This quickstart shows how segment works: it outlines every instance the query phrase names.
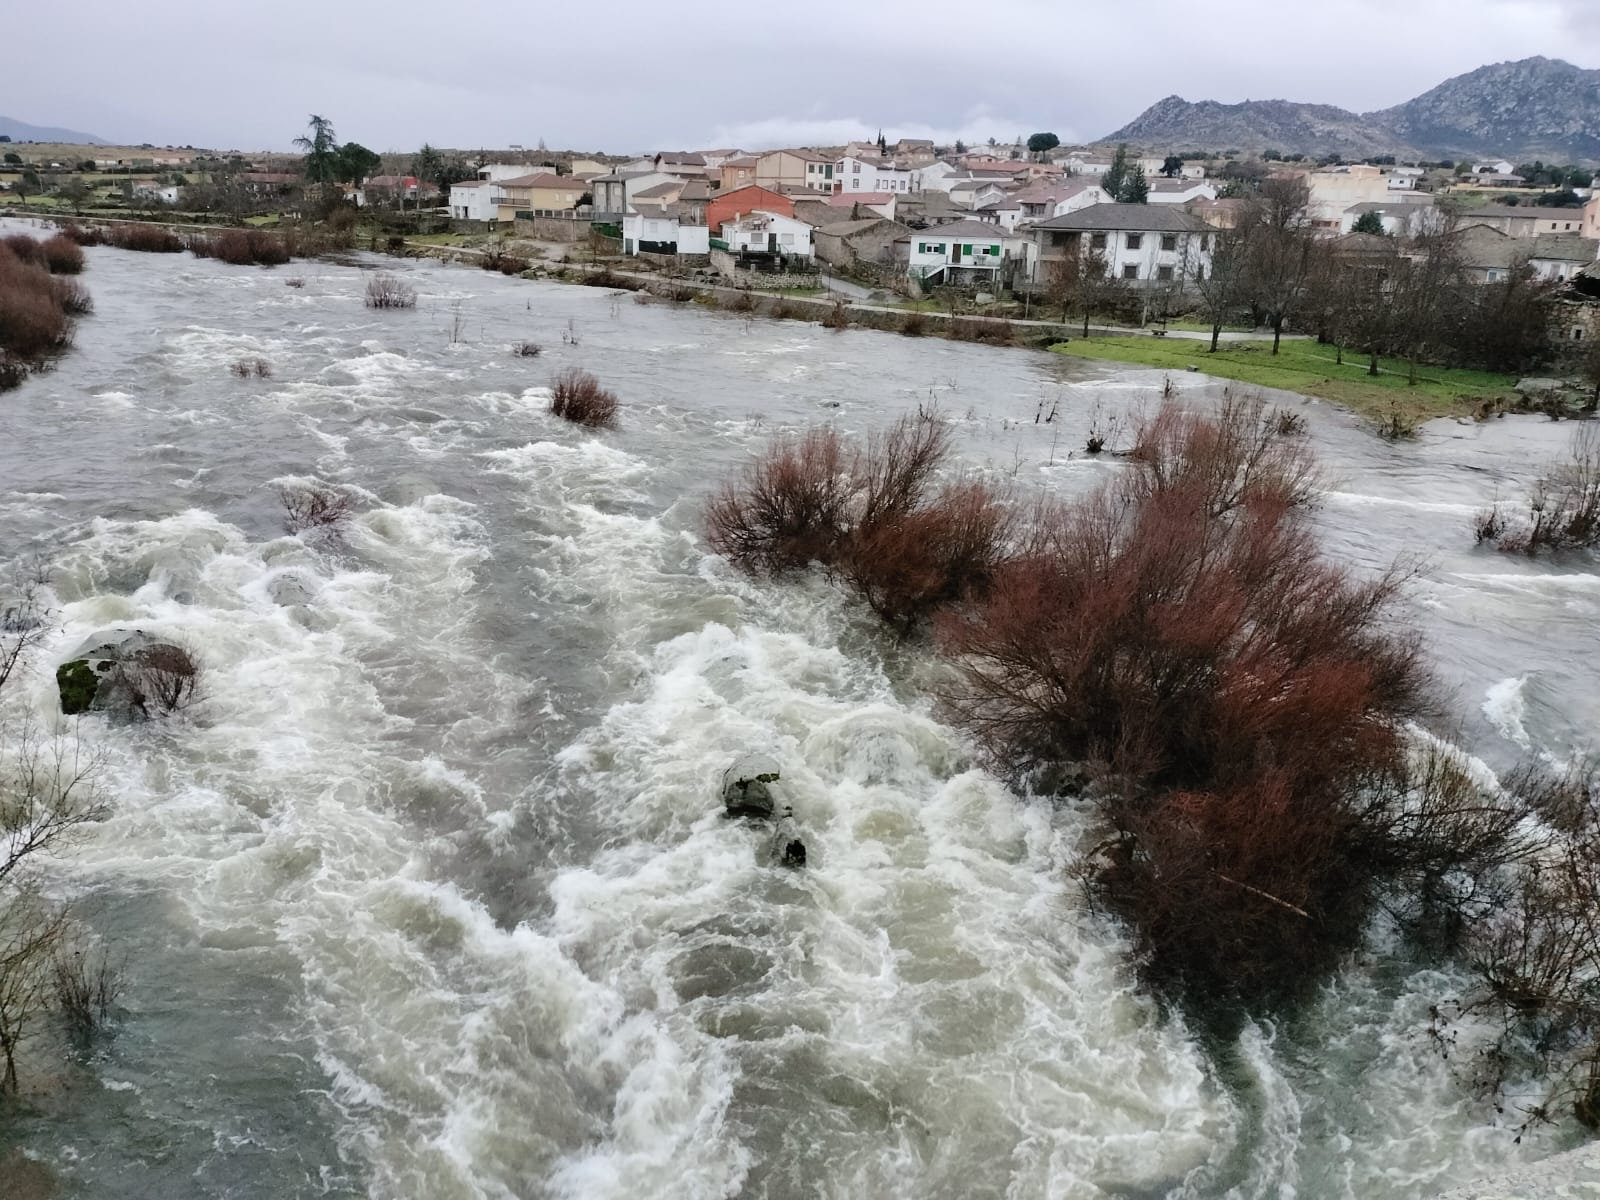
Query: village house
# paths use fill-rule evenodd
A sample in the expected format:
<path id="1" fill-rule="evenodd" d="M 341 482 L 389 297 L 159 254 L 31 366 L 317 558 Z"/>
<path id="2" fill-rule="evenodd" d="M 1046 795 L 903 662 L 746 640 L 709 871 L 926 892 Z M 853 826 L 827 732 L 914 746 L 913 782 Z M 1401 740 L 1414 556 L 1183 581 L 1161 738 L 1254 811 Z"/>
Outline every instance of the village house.
<path id="1" fill-rule="evenodd" d="M 508 179 L 519 178 L 530 174 L 528 164 L 500 163 L 488 163 L 477 169 L 477 178 L 484 181 L 497 182 Z"/>
<path id="2" fill-rule="evenodd" d="M 1096 204 L 1111 202 L 1112 198 L 1098 182 L 1057 181 L 1032 184 L 1012 197 L 1022 208 L 1022 220 L 1029 223 L 1044 220 Z"/>
<path id="3" fill-rule="evenodd" d="M 673 207 L 665 209 L 627 213 L 623 219 L 623 247 L 625 255 L 634 256 L 642 254 L 680 255 L 708 255 L 710 250 L 709 228 Z"/>
<path id="4" fill-rule="evenodd" d="M 757 210 L 723 223 L 720 235 L 730 253 L 775 254 L 794 257 L 811 258 L 814 252 L 811 226 L 794 218 L 777 213 Z"/>
<path id="5" fill-rule="evenodd" d="M 1600 242 L 1573 234 L 1559 234 L 1545 233 L 1532 238 L 1527 263 L 1538 279 L 1553 281 L 1568 281 L 1600 259 Z"/>
<path id="6" fill-rule="evenodd" d="M 352 191 L 352 198 L 358 207 L 389 205 L 403 208 L 409 205 L 413 207 L 437 197 L 438 191 L 436 185 L 422 181 L 414 176 L 379 175 L 370 177 Z"/>
<path id="7" fill-rule="evenodd" d="M 630 208 L 641 212 L 659 212 L 670 207 L 675 209 L 683 219 L 692 223 L 704 223 L 711 190 L 704 179 L 673 179 L 634 192 L 629 199 Z"/>
<path id="8" fill-rule="evenodd" d="M 1022 221 L 1023 212 L 1022 205 L 1012 197 L 995 201 L 974 211 L 973 216 L 976 220 L 994 224 L 1009 233 L 1015 230 Z"/>
<path id="9" fill-rule="evenodd" d="M 1438 215 L 1433 205 L 1389 201 L 1391 202 L 1367 202 L 1351 206 L 1341 218 L 1340 234 L 1350 234 L 1359 220 L 1369 214 L 1377 214 L 1385 234 L 1390 236 L 1409 237 L 1422 232 Z"/>
<path id="10" fill-rule="evenodd" d="M 1021 244 L 996 227 L 976 220 L 965 220 L 911 233 L 896 239 L 897 258 L 903 249 L 907 275 L 924 285 L 949 285 L 974 284 L 993 288 L 999 285 L 1007 261 L 1020 256 Z"/>
<path id="11" fill-rule="evenodd" d="M 1148 202 L 1152 204 L 1170 204 L 1185 205 L 1200 200 L 1215 200 L 1218 194 L 1215 185 L 1205 180 L 1157 178 L 1149 179 Z"/>
<path id="12" fill-rule="evenodd" d="M 676 182 L 675 177 L 654 171 L 619 171 L 590 180 L 587 186 L 592 195 L 593 209 L 596 217 L 618 218 L 630 209 L 632 197 L 639 192 L 664 183 Z"/>
<path id="13" fill-rule="evenodd" d="M 974 178 L 958 181 L 951 186 L 948 193 L 950 202 L 954 207 L 970 211 L 1004 199 L 1007 193 L 997 182 L 987 179 Z"/>
<path id="14" fill-rule="evenodd" d="M 453 219 L 486 222 L 496 221 L 498 216 L 497 207 L 501 194 L 496 184 L 486 179 L 459 182 L 451 185 L 448 200 L 450 214 Z"/>
<path id="15" fill-rule="evenodd" d="M 696 152 L 701 157 L 710 176 L 715 177 L 716 173 L 730 160 L 744 156 L 744 152 L 737 148 L 721 148 Z"/>
<path id="16" fill-rule="evenodd" d="M 582 181 L 547 173 L 541 173 L 497 181 L 502 194 L 497 203 L 497 218 L 502 221 L 511 221 L 519 216 L 554 215 L 567 215 L 573 212 L 587 189 Z"/>
<path id="17" fill-rule="evenodd" d="M 838 159 L 833 168 L 834 190 L 842 192 L 893 193 L 903 194 L 920 190 L 920 182 L 917 172 L 880 159 L 867 159 L 849 156 Z"/>
<path id="18" fill-rule="evenodd" d="M 828 225 L 813 231 L 815 254 L 819 260 L 843 270 L 864 264 L 887 267 L 895 263 L 894 245 L 897 240 L 912 233 L 907 227 L 895 221 L 872 216 Z"/>
<path id="19" fill-rule="evenodd" d="M 722 163 L 718 169 L 720 174 L 720 190 L 728 191 L 755 184 L 757 180 L 757 172 L 758 158 L 747 155 L 732 158 Z"/>
<path id="20" fill-rule="evenodd" d="M 714 236 L 720 236 L 719 231 L 724 223 L 758 210 L 776 213 L 788 217 L 795 217 L 795 201 L 783 194 L 757 185 L 750 185 L 730 191 L 720 192 L 709 201 L 706 211 L 706 221 Z"/>
<path id="21" fill-rule="evenodd" d="M 1473 175 L 1510 175 L 1515 169 L 1515 165 L 1505 160 L 1498 160 L 1474 163 L 1472 169 Z"/>
<path id="22" fill-rule="evenodd" d="M 1408 191 L 1415 190 L 1419 181 L 1424 175 L 1422 168 L 1408 167 L 1395 167 L 1390 170 L 1386 177 L 1387 188 L 1392 191 L 1404 190 Z"/>
<path id="23" fill-rule="evenodd" d="M 936 161 L 936 148 L 933 140 L 923 139 L 900 138 L 891 148 L 893 156 L 907 165 L 915 168 L 930 165 Z"/>
<path id="24" fill-rule="evenodd" d="M 1487 225 L 1470 225 L 1458 230 L 1454 235 L 1454 243 L 1464 277 L 1471 283 L 1493 283 L 1507 278 L 1511 272 L 1524 266 L 1531 239 L 1518 239 Z"/>
<path id="25" fill-rule="evenodd" d="M 1308 191 L 1307 217 L 1314 228 L 1335 233 L 1340 229 L 1344 213 L 1353 205 L 1370 202 L 1384 202 L 1390 199 L 1388 184 L 1379 167 L 1362 164 L 1354 164 L 1336 168 L 1308 172 L 1303 175 Z M 1298 172 L 1279 173 L 1292 176 Z"/>
<path id="26" fill-rule="evenodd" d="M 774 190 L 787 186 L 822 192 L 832 191 L 834 182 L 834 162 L 827 157 L 807 149 L 781 149 L 758 155 L 755 180 L 758 185 Z"/>
<path id="27" fill-rule="evenodd" d="M 686 152 L 662 152 L 655 155 L 648 165 L 655 171 L 678 178 L 705 180 L 708 176 L 706 159 L 701 154 Z"/>
<path id="28" fill-rule="evenodd" d="M 831 209 L 842 210 L 847 214 L 872 215 L 888 219 L 895 219 L 899 197 L 892 193 L 864 193 L 842 192 L 829 196 L 826 202 Z"/>
<path id="29" fill-rule="evenodd" d="M 1543 234 L 1570 233 L 1586 235 L 1586 223 L 1590 217 L 1591 207 L 1598 207 L 1592 199 L 1584 208 L 1546 208 L 1530 206 L 1504 206 L 1490 205 L 1464 211 L 1459 219 L 1462 225 L 1480 225 L 1495 229 L 1514 238 L 1532 238 Z"/>
<path id="30" fill-rule="evenodd" d="M 1476 175 L 1471 182 L 1481 187 L 1506 188 L 1520 188 L 1526 186 L 1526 179 L 1520 175 L 1495 173 Z"/>
<path id="31" fill-rule="evenodd" d="M 950 185 L 957 180 L 972 177 L 967 173 L 944 160 L 936 160 L 918 169 L 919 191 L 935 191 L 948 193 Z"/>
<path id="32" fill-rule="evenodd" d="M 1107 275 L 1132 285 L 1148 287 L 1179 287 L 1209 271 L 1214 233 L 1200 218 L 1177 207 L 1113 203 L 1095 205 L 1031 226 L 1030 275 L 1036 285 L 1048 283 L 1066 266 L 1093 252 L 1104 257 Z"/>

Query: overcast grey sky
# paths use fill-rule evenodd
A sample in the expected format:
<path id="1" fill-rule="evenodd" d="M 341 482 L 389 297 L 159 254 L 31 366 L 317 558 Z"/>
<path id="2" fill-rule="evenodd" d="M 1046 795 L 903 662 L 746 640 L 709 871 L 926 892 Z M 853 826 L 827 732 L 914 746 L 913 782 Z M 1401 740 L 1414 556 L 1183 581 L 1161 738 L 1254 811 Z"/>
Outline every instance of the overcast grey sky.
<path id="1" fill-rule="evenodd" d="M 521 144 L 615 152 L 837 142 L 876 134 L 981 140 L 1049 129 L 1069 142 L 1104 136 L 1165 95 L 1227 101 L 1275 98 L 1331 103 L 1361 111 L 1390 106 L 1482 64 L 1539 54 L 1600 67 L 1600 0 L 994 0 L 961 4 L 932 0 L 803 0 L 763 4 L 452 0 L 275 0 L 270 4 L 183 0 L 77 0 L 71 5 L 16 5 L 0 23 L 8 51 L 0 84 L 0 113 L 32 124 L 66 126 L 118 141 L 249 149 L 286 148 L 312 111 L 332 118 L 340 137 L 379 150 L 411 150 L 423 142 L 464 149 Z"/>

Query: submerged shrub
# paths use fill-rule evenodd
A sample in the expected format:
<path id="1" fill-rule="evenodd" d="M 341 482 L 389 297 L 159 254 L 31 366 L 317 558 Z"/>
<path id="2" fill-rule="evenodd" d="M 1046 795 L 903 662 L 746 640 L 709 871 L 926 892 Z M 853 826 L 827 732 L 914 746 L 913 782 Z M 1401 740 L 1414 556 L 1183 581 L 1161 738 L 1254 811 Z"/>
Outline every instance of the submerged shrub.
<path id="1" fill-rule="evenodd" d="M 530 269 L 531 263 L 526 259 L 497 248 L 485 251 L 480 258 L 479 266 L 486 271 L 495 271 L 508 276 L 518 275 Z"/>
<path id="2" fill-rule="evenodd" d="M 120 249 L 156 253 L 178 253 L 186 249 L 183 240 L 171 229 L 155 225 L 134 223 L 122 223 L 112 227 L 107 236 L 108 243 Z"/>
<path id="3" fill-rule="evenodd" d="M 341 489 L 319 484 L 309 484 L 279 488 L 278 495 L 285 511 L 286 522 L 289 532 L 296 533 L 321 529 L 334 529 L 346 522 L 353 513 L 353 501 L 349 493 Z"/>
<path id="4" fill-rule="evenodd" d="M 903 635 L 912 632 L 936 610 L 983 590 L 1009 551 L 1015 525 L 1010 501 L 982 483 L 964 480 L 936 489 L 936 479 L 951 449 L 948 427 L 930 414 L 915 413 L 872 437 L 864 448 L 849 453 L 832 430 L 813 430 L 801 437 L 780 439 L 737 481 L 724 487 L 710 502 L 704 519 L 708 545 L 743 569 L 756 573 L 778 573 L 818 563 L 858 594 L 886 624 Z"/>
<path id="5" fill-rule="evenodd" d="M 52 279 L 52 290 L 64 312 L 71 316 L 81 316 L 93 313 L 93 298 L 86 288 L 76 280 L 56 277 Z"/>
<path id="6" fill-rule="evenodd" d="M 1501 549 L 1533 556 L 1543 551 L 1577 551 L 1600 547 L 1600 427 L 1588 421 L 1577 428 L 1569 458 L 1550 467 L 1530 492 L 1526 519 L 1514 525 L 1495 511 L 1496 524 L 1479 517 L 1475 530 L 1479 543 L 1492 538 Z"/>
<path id="7" fill-rule="evenodd" d="M 18 260 L 26 264 L 45 266 L 46 262 L 43 244 L 28 234 L 18 233 L 4 236 L 0 241 L 12 254 Z"/>
<path id="8" fill-rule="evenodd" d="M 0 348 L 10 359 L 37 362 L 68 347 L 71 337 L 71 328 L 59 288 L 70 281 L 53 278 L 38 262 L 19 259 L 8 244 L 0 247 Z"/>
<path id="9" fill-rule="evenodd" d="M 81 273 L 85 266 L 85 257 L 81 248 L 75 241 L 60 233 L 39 244 L 43 263 L 52 274 L 73 275 Z"/>
<path id="10" fill-rule="evenodd" d="M 1137 432 L 1130 470 L 1086 499 L 1042 511 L 1016 557 L 998 566 L 985 596 L 940 622 L 940 642 L 960 670 L 944 706 L 1013 778 L 1077 781 L 1099 808 L 1110 835 L 1080 868 L 1094 901 L 1127 921 L 1135 936 L 1142 975 L 1159 991 L 1191 1000 L 1200 1015 L 1259 1009 L 1299 995 L 1355 945 L 1381 889 L 1395 880 L 1450 869 L 1453 851 L 1428 836 L 1448 815 L 1442 808 L 1420 823 L 1402 819 L 1403 799 L 1417 790 L 1400 723 L 1426 710 L 1426 681 L 1415 640 L 1392 625 L 1402 574 L 1360 580 L 1321 558 L 1308 513 L 1316 476 L 1302 449 L 1281 439 L 1264 405 L 1233 403 L 1211 418 L 1166 407 Z"/>
<path id="11" fill-rule="evenodd" d="M 367 283 L 365 301 L 367 307 L 375 309 L 410 309 L 415 307 L 417 299 L 416 289 L 394 276 L 385 274 L 372 277 Z"/>
<path id="12" fill-rule="evenodd" d="M 523 340 L 513 345 L 513 353 L 520 357 L 529 358 L 539 356 L 542 352 L 542 346 L 538 343 L 528 340 Z"/>
<path id="13" fill-rule="evenodd" d="M 848 328 L 851 322 L 849 311 L 843 300 L 836 300 L 831 308 L 826 312 L 821 321 L 822 327 L 838 330 L 842 330 Z"/>
<path id="14" fill-rule="evenodd" d="M 260 378 L 270 377 L 272 373 L 271 364 L 263 358 L 256 357 L 237 360 L 231 366 L 232 373 L 241 378 L 248 378 L 252 376 Z"/>
<path id="15" fill-rule="evenodd" d="M 919 311 L 913 311 L 905 314 L 901 321 L 899 332 L 908 337 L 917 337 L 924 336 L 927 331 L 928 321 L 925 315 Z"/>
<path id="16" fill-rule="evenodd" d="M 73 222 L 61 224 L 59 236 L 67 238 L 79 246 L 97 246 L 106 244 L 106 234 L 104 228 L 99 225 L 84 225 Z"/>
<path id="17" fill-rule="evenodd" d="M 851 487 L 846 471 L 846 455 L 837 433 L 830 429 L 814 429 L 797 438 L 787 437 L 775 442 L 739 481 L 725 485 L 709 503 L 704 521 L 709 548 L 751 573 L 776 573 L 832 560 L 849 526 Z"/>
<path id="18" fill-rule="evenodd" d="M 186 246 L 196 257 L 213 258 L 231 265 L 279 265 L 289 262 L 292 256 L 288 245 L 283 235 L 263 230 L 227 229 L 208 234 L 200 233 L 189 235 Z"/>
<path id="19" fill-rule="evenodd" d="M 603 388 L 595 376 L 578 368 L 570 368 L 555 377 L 551 385 L 550 413 L 560 418 L 590 428 L 616 428 L 619 403 L 615 394 Z"/>

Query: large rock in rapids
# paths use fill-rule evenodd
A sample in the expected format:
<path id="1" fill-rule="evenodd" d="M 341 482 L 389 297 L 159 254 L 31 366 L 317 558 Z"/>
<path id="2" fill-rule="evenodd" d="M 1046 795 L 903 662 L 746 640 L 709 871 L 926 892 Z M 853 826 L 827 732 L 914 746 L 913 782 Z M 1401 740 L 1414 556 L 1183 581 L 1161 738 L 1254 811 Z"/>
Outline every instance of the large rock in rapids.
<path id="1" fill-rule="evenodd" d="M 171 711 L 192 699 L 198 669 L 192 657 L 181 647 L 135 629 L 113 629 L 87 638 L 57 669 L 56 676 L 62 712 L 73 716 L 93 709 L 128 717 L 153 716 L 152 710 Z"/>
<path id="2" fill-rule="evenodd" d="M 722 795 L 727 816 L 770 818 L 774 813 L 775 801 L 770 785 L 780 779 L 780 766 L 772 757 L 758 753 L 749 753 L 740 757 L 724 771 L 722 782 Z"/>

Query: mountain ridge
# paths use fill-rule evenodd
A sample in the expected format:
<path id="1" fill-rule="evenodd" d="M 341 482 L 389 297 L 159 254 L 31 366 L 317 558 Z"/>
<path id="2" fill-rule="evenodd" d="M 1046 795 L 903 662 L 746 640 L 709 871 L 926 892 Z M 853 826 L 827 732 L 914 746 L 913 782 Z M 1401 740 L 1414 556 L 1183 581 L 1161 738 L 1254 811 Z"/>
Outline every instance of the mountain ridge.
<path id="1" fill-rule="evenodd" d="M 89 145 L 104 145 L 109 144 L 106 140 L 95 135 L 58 127 L 36 126 L 0 114 L 0 135 L 8 136 L 13 142 L 33 141 L 38 142 Z"/>
<path id="2" fill-rule="evenodd" d="M 1192 102 L 1174 94 L 1159 101 L 1102 141 L 1153 144 L 1170 149 L 1270 149 L 1313 155 L 1337 154 L 1357 158 L 1390 153 L 1410 158 L 1504 156 L 1511 159 L 1600 160 L 1600 70 L 1583 69 L 1560 59 L 1537 57 L 1490 64 L 1451 78 L 1413 99 L 1386 109 L 1360 113 L 1330 105 L 1275 99 L 1226 104 L 1208 99 Z"/>

